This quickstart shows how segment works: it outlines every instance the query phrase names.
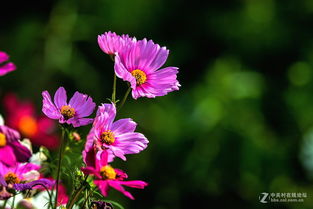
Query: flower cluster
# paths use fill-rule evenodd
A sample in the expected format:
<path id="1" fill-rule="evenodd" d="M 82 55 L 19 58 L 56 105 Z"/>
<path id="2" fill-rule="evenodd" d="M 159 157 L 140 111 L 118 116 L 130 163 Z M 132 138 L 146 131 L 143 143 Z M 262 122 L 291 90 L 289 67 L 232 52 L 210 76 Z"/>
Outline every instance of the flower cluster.
<path id="1" fill-rule="evenodd" d="M 5 157 L 0 157 L 0 200 L 4 200 L 17 195 L 20 190 L 40 190 L 38 197 L 43 196 L 49 200 L 47 208 L 67 207 L 67 209 L 88 207 L 105 208 L 113 208 L 114 202 L 95 197 L 97 190 L 106 198 L 111 187 L 131 199 L 135 198 L 124 187 L 143 189 L 149 184 L 144 181 L 138 180 L 128 180 L 128 175 L 123 171 L 112 166 L 116 157 L 126 161 L 129 154 L 137 154 L 146 149 L 149 141 L 143 134 L 136 131 L 137 123 L 131 118 L 116 119 L 119 110 L 124 104 L 130 92 L 135 100 L 141 97 L 154 98 L 158 96 L 162 96 L 179 89 L 180 85 L 177 79 L 178 67 L 162 67 L 166 61 L 170 51 L 148 39 L 138 40 L 128 35 L 118 35 L 110 31 L 98 36 L 98 43 L 103 52 L 109 55 L 114 62 L 114 76 L 112 97 L 109 102 L 100 104 L 93 118 L 92 115 L 96 108 L 96 104 L 90 96 L 76 91 L 68 101 L 66 89 L 60 86 L 52 97 L 47 90 L 42 92 L 42 112 L 49 118 L 44 118 L 35 114 L 35 108 L 27 102 L 20 102 L 14 95 L 10 94 L 5 97 L 4 106 L 8 114 L 8 121 L 10 128 L 0 123 L 0 155 Z M 21 143 L 21 135 L 31 139 L 34 145 L 42 145 L 50 149 L 59 148 L 59 152 L 54 155 L 44 156 L 48 163 L 42 164 L 41 160 L 33 160 L 42 154 L 32 154 L 31 143 Z M 125 81 L 129 87 L 122 100 L 116 100 L 116 81 L 117 77 Z M 62 173 L 67 170 L 62 166 L 62 160 L 66 154 L 68 159 L 75 167 L 75 162 L 80 160 L 85 166 L 76 166 L 74 174 L 70 173 Z M 53 120 L 58 122 L 62 131 L 62 136 L 59 141 L 57 136 L 48 131 L 55 126 Z M 0 76 L 15 69 L 14 63 L 5 63 L 0 69 Z M 77 128 L 92 124 L 86 137 L 81 137 Z M 0 51 L 0 63 L 8 60 L 8 56 Z M 78 147 L 78 159 L 70 159 L 74 156 L 69 154 Z M 71 176 L 74 183 L 64 182 L 64 176 Z M 72 195 L 67 197 L 66 188 L 73 188 Z M 31 203 L 22 198 L 20 203 L 26 205 Z M 47 174 L 56 178 L 44 178 Z M 41 173 L 43 166 L 47 172 Z"/>
<path id="2" fill-rule="evenodd" d="M 54 181 L 42 178 L 39 172 L 41 166 L 30 162 L 29 162 L 32 152 L 30 148 L 25 144 L 20 141 L 20 135 L 17 131 L 12 129 L 8 127 L 2 123 L 0 126 L 0 156 L 1 154 L 0 163 L 0 200 L 5 200 L 15 195 L 18 191 L 29 190 L 41 186 L 45 188 L 50 188 L 54 185 Z M 3 120 L 1 117 L 1 123 Z"/>

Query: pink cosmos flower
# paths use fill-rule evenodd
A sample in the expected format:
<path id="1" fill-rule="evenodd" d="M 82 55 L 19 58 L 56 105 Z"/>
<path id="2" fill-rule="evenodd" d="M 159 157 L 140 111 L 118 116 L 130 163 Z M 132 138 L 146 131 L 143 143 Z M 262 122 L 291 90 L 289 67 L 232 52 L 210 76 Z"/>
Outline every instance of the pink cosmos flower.
<path id="1" fill-rule="evenodd" d="M 107 196 L 110 188 L 111 187 L 119 191 L 129 198 L 134 200 L 134 197 L 129 192 L 125 190 L 123 186 L 125 186 L 142 189 L 149 184 L 145 183 L 147 182 L 137 180 L 129 181 L 124 181 L 124 179 L 128 178 L 127 174 L 121 170 L 112 168 L 108 163 L 107 165 L 108 156 L 107 154 L 103 154 L 103 161 L 97 161 L 96 166 L 97 167 L 86 167 L 81 169 L 85 174 L 94 175 L 96 179 L 94 181 L 95 185 L 97 185 L 103 196 Z"/>
<path id="2" fill-rule="evenodd" d="M 50 95 L 47 91 L 42 92 L 43 100 L 43 105 L 42 110 L 45 115 L 52 119 L 58 119 L 61 124 L 65 123 L 74 125 L 72 127 L 77 127 L 87 125 L 93 122 L 93 119 L 89 118 L 84 118 L 91 114 L 94 110 L 95 106 L 96 106 L 91 97 L 89 97 L 76 91 L 72 98 L 70 100 L 67 104 L 67 95 L 65 89 L 61 86 L 56 92 L 54 96 L 54 104 L 52 101 Z"/>
<path id="3" fill-rule="evenodd" d="M 2 76 L 10 72 L 15 70 L 16 68 L 15 64 L 11 62 L 7 62 L 9 59 L 9 55 L 2 51 L 0 51 L 0 76 Z M 3 63 L 6 62 L 8 63 Z"/>
<path id="4" fill-rule="evenodd" d="M 108 31 L 110 32 L 105 32 L 104 34 L 100 35 L 98 35 L 98 44 L 104 53 L 111 55 L 115 55 L 115 53 L 119 53 L 130 45 L 136 42 L 136 40 L 135 38 L 131 38 L 127 35 L 118 36 L 115 32 Z"/>
<path id="5" fill-rule="evenodd" d="M 12 167 L 8 167 L 1 163 L 0 164 L 0 175 L 2 175 L 3 176 L 5 181 L 8 185 L 12 184 L 17 184 L 22 182 L 38 180 L 40 177 L 39 171 L 40 167 L 39 165 L 31 163 L 19 163 Z"/>
<path id="6" fill-rule="evenodd" d="M 51 119 L 44 116 L 38 116 L 35 109 L 34 104 L 28 101 L 21 101 L 17 98 L 15 94 L 9 93 L 4 98 L 4 106 L 7 113 L 6 122 L 9 126 L 19 131 L 21 135 L 30 139 L 32 143 L 38 146 L 42 145 L 50 149 L 56 149 L 59 144 L 59 138 L 53 133 L 55 128 L 55 121 L 51 120 Z"/>
<path id="7" fill-rule="evenodd" d="M 7 192 L 6 188 L 13 189 L 20 191 L 30 189 L 37 186 L 43 186 L 47 188 L 51 187 L 55 182 L 47 179 L 40 179 L 39 180 L 40 176 L 39 172 L 40 166 L 35 164 L 29 163 L 19 163 L 12 167 L 8 167 L 1 163 L 0 164 L 0 186 L 2 190 L 3 195 L 0 195 L 0 199 L 8 199 L 12 194 Z"/>
<path id="8" fill-rule="evenodd" d="M 132 90 L 132 95 L 134 99 L 141 97 L 153 98 L 157 96 L 161 96 L 165 95 L 169 92 L 179 89 L 180 85 L 177 79 L 178 67 L 167 67 L 159 69 L 165 62 L 168 56 L 169 52 L 165 47 L 161 47 L 157 44 L 156 44 L 151 40 L 142 39 L 144 40 L 137 41 L 133 46 L 126 49 L 119 53 L 115 57 L 115 64 L 114 66 L 116 75 L 120 78 L 130 83 Z"/>
<path id="9" fill-rule="evenodd" d="M 2 163 L 7 166 L 15 166 L 17 162 L 26 162 L 31 156 L 31 152 L 26 146 L 22 145 L 20 141 L 19 142 L 20 136 L 20 134 L 16 131 L 4 125 L 0 125 L 0 163 Z"/>
<path id="10" fill-rule="evenodd" d="M 146 148 L 149 141 L 148 141 L 144 135 L 140 133 L 134 132 L 136 128 L 137 124 L 133 120 L 129 118 L 121 119 L 117 121 L 113 122 L 115 118 L 116 114 L 116 108 L 114 104 L 104 104 L 101 106 L 99 106 L 95 120 L 92 128 L 87 137 L 85 148 L 83 152 L 83 156 L 85 163 L 89 166 L 94 166 L 95 160 L 95 156 L 97 159 L 101 159 L 102 152 L 108 152 L 108 161 L 112 162 L 114 157 L 116 156 L 124 160 L 126 160 L 125 154 L 133 154 L 138 153 Z"/>

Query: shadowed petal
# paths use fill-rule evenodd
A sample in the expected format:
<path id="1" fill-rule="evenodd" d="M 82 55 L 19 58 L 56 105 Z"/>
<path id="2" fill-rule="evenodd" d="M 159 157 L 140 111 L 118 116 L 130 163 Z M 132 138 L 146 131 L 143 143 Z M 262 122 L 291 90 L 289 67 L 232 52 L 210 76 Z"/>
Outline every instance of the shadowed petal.
<path id="1" fill-rule="evenodd" d="M 78 127 L 90 124 L 92 123 L 94 119 L 90 118 L 78 118 L 74 117 L 68 120 L 67 121 L 66 123 L 68 124 L 72 124 L 74 128 L 77 127 Z"/>
<path id="2" fill-rule="evenodd" d="M 0 186 L 2 186 L 6 187 L 7 185 L 7 184 L 2 174 L 0 174 Z"/>
<path id="3" fill-rule="evenodd" d="M 0 133 L 3 133 L 6 137 L 7 143 L 12 143 L 10 142 L 18 141 L 20 139 L 20 135 L 19 132 L 4 125 L 0 125 Z"/>
<path id="4" fill-rule="evenodd" d="M 31 156 L 32 154 L 30 150 L 25 146 L 20 143 L 19 141 L 14 141 L 16 142 L 12 142 L 11 145 L 13 147 L 13 151 L 15 155 L 18 162 L 27 162 Z"/>

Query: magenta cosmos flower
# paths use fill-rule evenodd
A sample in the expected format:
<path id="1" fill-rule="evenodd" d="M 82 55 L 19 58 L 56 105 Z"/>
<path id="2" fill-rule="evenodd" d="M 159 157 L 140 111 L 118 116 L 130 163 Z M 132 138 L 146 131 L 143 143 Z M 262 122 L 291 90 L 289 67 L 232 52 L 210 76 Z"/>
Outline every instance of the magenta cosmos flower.
<path id="1" fill-rule="evenodd" d="M 95 177 L 94 183 L 97 185 L 103 196 L 107 196 L 110 188 L 111 187 L 119 191 L 129 198 L 134 200 L 134 197 L 129 192 L 125 190 L 123 186 L 125 186 L 142 189 L 149 184 L 145 183 L 147 182 L 137 180 L 129 181 L 124 181 L 124 179 L 128 178 L 127 174 L 125 173 L 121 170 L 112 168 L 107 162 L 108 158 L 107 154 L 103 154 L 104 157 L 102 161 L 97 161 L 96 166 L 97 167 L 87 167 L 80 169 L 87 175 L 94 175 Z"/>
<path id="2" fill-rule="evenodd" d="M 102 50 L 104 52 L 107 54 L 111 55 L 115 55 L 115 53 L 119 53 L 126 48 L 130 46 L 136 42 L 136 40 L 135 38 L 131 38 L 127 35 L 118 35 L 114 32 L 108 31 L 110 32 L 105 32 L 104 34 L 100 35 L 98 35 L 98 42 L 99 46 Z"/>
<path id="3" fill-rule="evenodd" d="M 0 51 L 0 76 L 2 76 L 10 72 L 15 70 L 16 68 L 15 64 L 11 62 L 7 62 L 9 59 L 9 55 L 4 52 Z M 5 63 L 6 62 L 8 63 Z"/>
<path id="4" fill-rule="evenodd" d="M 112 162 L 114 157 L 116 156 L 124 160 L 126 160 L 125 154 L 133 154 L 138 153 L 146 148 L 149 141 L 148 141 L 144 135 L 140 133 L 134 132 L 136 128 L 137 124 L 133 120 L 129 118 L 121 119 L 113 122 L 115 118 L 116 114 L 116 109 L 115 105 L 111 104 L 104 104 L 101 106 L 99 106 L 95 120 L 92 128 L 87 137 L 87 141 L 83 152 L 83 156 L 85 163 L 89 166 L 94 166 L 95 158 L 101 159 L 102 152 L 107 152 L 108 156 L 108 161 Z"/>
<path id="5" fill-rule="evenodd" d="M 169 92 L 179 89 L 180 85 L 177 79 L 178 67 L 168 67 L 159 69 L 165 62 L 168 56 L 169 52 L 165 47 L 161 47 L 157 44 L 154 44 L 152 40 L 146 41 L 148 40 L 144 39 L 136 42 L 133 46 L 117 54 L 115 58 L 115 72 L 118 77 L 130 83 L 132 90 L 132 95 L 134 99 L 141 97 L 153 98 L 157 96 L 161 96 L 165 95 Z"/>
<path id="6" fill-rule="evenodd" d="M 31 156 L 31 152 L 26 146 L 22 145 L 20 141 L 19 142 L 20 136 L 20 134 L 16 131 L 4 125 L 0 125 L 0 164 L 2 163 L 7 166 L 12 166 L 16 165 L 17 162 L 24 162 L 28 161 Z"/>
<path id="7" fill-rule="evenodd" d="M 53 103 L 49 93 L 46 91 L 42 92 L 43 100 L 43 105 L 42 110 L 45 115 L 52 119 L 58 119 L 61 124 L 66 123 L 71 124 L 75 127 L 83 126 L 92 123 L 93 119 L 89 118 L 84 118 L 91 114 L 94 110 L 95 106 L 96 106 L 91 97 L 89 97 L 76 91 L 72 98 L 70 100 L 67 104 L 67 95 L 65 89 L 61 86 L 56 92 L 54 96 L 54 103 Z"/>

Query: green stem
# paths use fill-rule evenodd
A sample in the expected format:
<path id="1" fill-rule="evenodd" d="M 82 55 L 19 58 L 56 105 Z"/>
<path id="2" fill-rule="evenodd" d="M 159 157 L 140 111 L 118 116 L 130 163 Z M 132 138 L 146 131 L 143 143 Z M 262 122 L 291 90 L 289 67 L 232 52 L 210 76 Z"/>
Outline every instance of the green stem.
<path id="1" fill-rule="evenodd" d="M 66 208 L 69 209 L 73 209 L 71 208 L 75 205 L 74 204 L 82 191 L 85 189 L 87 179 L 89 175 L 86 175 L 86 176 L 83 182 L 79 188 L 74 192 L 73 199 L 72 197 L 68 203 Z"/>
<path id="2" fill-rule="evenodd" d="M 9 200 L 4 200 L 4 205 L 3 203 L 2 209 L 5 209 L 6 207 L 7 201 Z"/>
<path id="3" fill-rule="evenodd" d="M 57 173 L 56 182 L 56 189 L 55 202 L 54 207 L 57 208 L 57 200 L 58 196 L 59 182 L 60 178 L 61 168 L 63 153 L 64 139 L 65 133 L 65 129 L 66 128 L 62 127 L 62 134 L 60 146 L 59 150 L 58 161 Z"/>
<path id="4" fill-rule="evenodd" d="M 116 83 L 117 77 L 116 79 L 116 75 L 114 72 L 113 86 L 112 98 L 112 102 L 113 102 L 115 106 L 116 103 Z"/>
<path id="5" fill-rule="evenodd" d="M 126 101 L 129 94 L 131 90 L 131 86 L 130 85 L 126 92 L 119 107 L 117 108 L 120 109 L 121 109 Z"/>

